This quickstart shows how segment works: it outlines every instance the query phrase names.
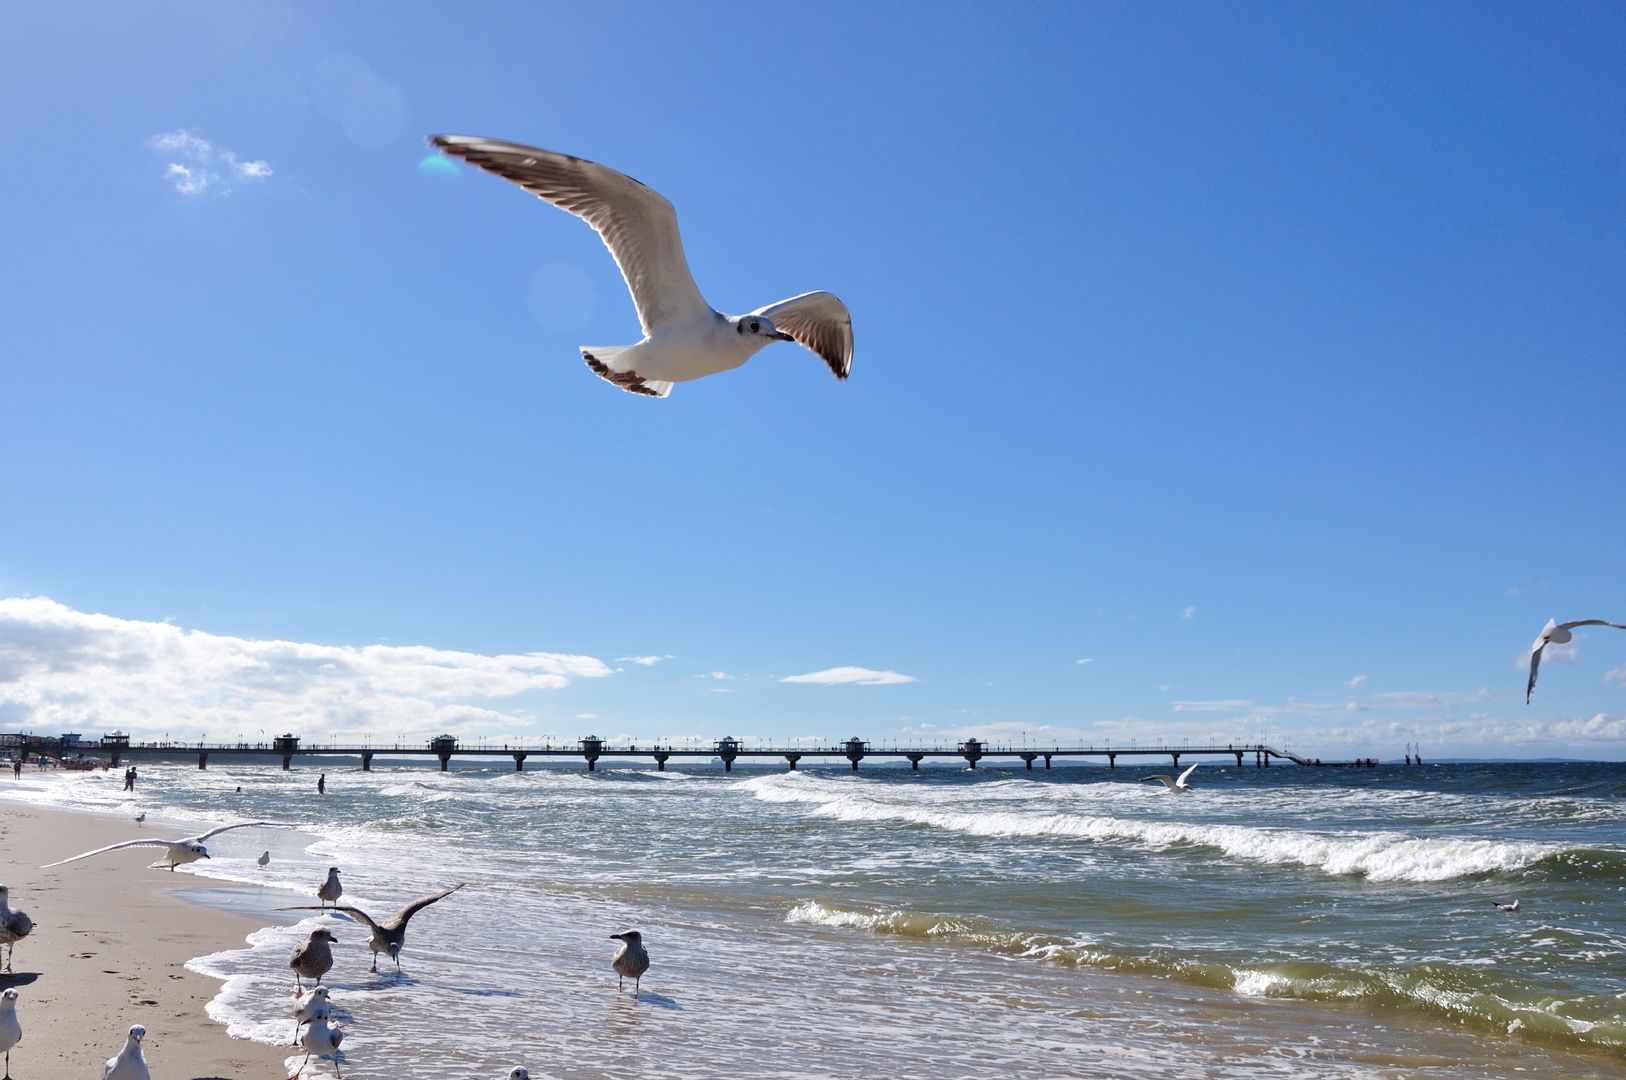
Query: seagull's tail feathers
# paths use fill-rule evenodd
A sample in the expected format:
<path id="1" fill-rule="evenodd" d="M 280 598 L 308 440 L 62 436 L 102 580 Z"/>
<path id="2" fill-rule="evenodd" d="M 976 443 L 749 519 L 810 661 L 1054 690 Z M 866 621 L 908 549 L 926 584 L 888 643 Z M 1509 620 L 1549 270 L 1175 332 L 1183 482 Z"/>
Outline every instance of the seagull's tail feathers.
<path id="1" fill-rule="evenodd" d="M 671 381 L 648 380 L 639 375 L 631 366 L 631 358 L 624 355 L 632 352 L 633 346 L 582 346 L 581 351 L 585 362 L 595 374 L 629 392 L 647 396 L 662 398 L 667 397 L 673 386 Z"/>

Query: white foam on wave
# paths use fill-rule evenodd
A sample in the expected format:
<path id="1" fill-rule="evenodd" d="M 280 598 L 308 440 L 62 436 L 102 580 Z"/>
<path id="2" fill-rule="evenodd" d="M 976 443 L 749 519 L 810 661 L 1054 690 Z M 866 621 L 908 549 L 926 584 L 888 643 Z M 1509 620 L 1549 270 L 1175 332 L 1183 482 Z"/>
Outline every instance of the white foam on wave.
<path id="1" fill-rule="evenodd" d="M 865 790 L 803 781 L 785 782 L 776 777 L 749 781 L 743 786 L 754 796 L 767 802 L 807 804 L 815 816 L 852 823 L 893 822 L 937 828 L 979 837 L 1051 837 L 1136 843 L 1160 852 L 1190 846 L 1215 848 L 1228 856 L 1270 865 L 1301 865 L 1335 876 L 1358 875 L 1375 882 L 1435 882 L 1493 872 L 1517 871 L 1564 848 L 1550 844 L 1470 838 L 1418 837 L 1398 832 L 1314 832 L 1283 828 L 1136 819 L 1097 814 L 950 810 L 872 797 Z"/>

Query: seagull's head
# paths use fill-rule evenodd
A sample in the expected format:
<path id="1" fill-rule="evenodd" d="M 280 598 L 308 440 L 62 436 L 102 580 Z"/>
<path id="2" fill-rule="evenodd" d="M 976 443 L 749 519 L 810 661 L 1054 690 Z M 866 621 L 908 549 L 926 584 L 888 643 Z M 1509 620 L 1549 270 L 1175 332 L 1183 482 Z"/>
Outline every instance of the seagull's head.
<path id="1" fill-rule="evenodd" d="M 9 890 L 7 886 L 3 884 L 0 884 L 0 902 L 6 901 L 9 897 Z"/>
<path id="2" fill-rule="evenodd" d="M 185 846 L 185 850 L 191 854 L 194 859 L 201 858 L 209 860 L 210 856 L 205 846 L 200 843 L 192 843 Z"/>
<path id="3" fill-rule="evenodd" d="M 743 315 L 734 320 L 737 333 L 749 337 L 759 338 L 766 342 L 795 340 L 791 335 L 781 332 L 769 317 L 758 315 Z"/>
<path id="4" fill-rule="evenodd" d="M 335 937 L 327 930 L 322 927 L 312 931 L 310 935 L 310 942 L 324 941 L 330 943 L 337 943 L 339 939 Z"/>
<path id="5" fill-rule="evenodd" d="M 9 988 L 0 994 L 0 998 L 9 1005 L 15 1003 L 19 997 L 18 993 L 15 989 Z"/>
<path id="6" fill-rule="evenodd" d="M 133 1044 L 139 1045 L 144 1038 L 146 1033 L 145 1028 L 141 1025 L 137 1024 L 132 1026 L 129 1030 L 128 1035 L 128 1041 Z"/>
<path id="7" fill-rule="evenodd" d="M 522 1067 L 514 1067 L 508 1075 L 507 1080 L 530 1080 L 530 1075 L 527 1068 Z"/>
<path id="8" fill-rule="evenodd" d="M 627 932 L 609 935 L 611 939 L 623 941 L 630 945 L 637 945 L 641 944 L 641 933 L 637 931 L 627 931 Z"/>

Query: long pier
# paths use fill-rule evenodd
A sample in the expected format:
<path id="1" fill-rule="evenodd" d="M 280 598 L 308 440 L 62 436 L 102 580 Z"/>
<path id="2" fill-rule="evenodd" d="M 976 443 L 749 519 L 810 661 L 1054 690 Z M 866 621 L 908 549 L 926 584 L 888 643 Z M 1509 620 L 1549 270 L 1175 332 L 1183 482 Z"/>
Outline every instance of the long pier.
<path id="1" fill-rule="evenodd" d="M 952 748 L 872 744 L 857 737 L 826 746 L 749 746 L 734 738 L 723 738 L 707 746 L 652 743 L 615 745 L 592 735 L 569 744 L 466 744 L 448 735 L 417 744 L 374 745 L 306 744 L 293 735 L 283 735 L 268 742 L 211 744 L 131 743 L 126 736 L 112 735 L 85 752 L 110 757 L 113 768 L 136 758 L 168 758 L 196 755 L 198 769 L 206 768 L 211 757 L 277 756 L 287 771 L 297 757 L 359 757 L 362 770 L 370 770 L 375 757 L 432 757 L 444 772 L 455 757 L 509 757 L 520 772 L 529 758 L 583 760 L 591 773 L 600 760 L 620 758 L 652 759 L 661 772 L 672 759 L 719 759 L 727 773 L 739 759 L 782 759 L 792 771 L 804 759 L 845 759 L 856 773 L 862 760 L 873 758 L 903 758 L 918 772 L 922 762 L 931 759 L 962 759 L 972 769 L 989 757 L 1022 760 L 1029 771 L 1040 761 L 1047 770 L 1056 759 L 1102 758 L 1113 769 L 1118 758 L 1167 758 L 1177 770 L 1183 757 L 1232 756 L 1239 769 L 1250 755 L 1256 768 L 1267 768 L 1273 758 L 1308 767 L 1322 763 L 1264 744 L 1196 744 L 1145 746 L 1055 746 L 1047 748 L 992 744 L 969 738 Z"/>

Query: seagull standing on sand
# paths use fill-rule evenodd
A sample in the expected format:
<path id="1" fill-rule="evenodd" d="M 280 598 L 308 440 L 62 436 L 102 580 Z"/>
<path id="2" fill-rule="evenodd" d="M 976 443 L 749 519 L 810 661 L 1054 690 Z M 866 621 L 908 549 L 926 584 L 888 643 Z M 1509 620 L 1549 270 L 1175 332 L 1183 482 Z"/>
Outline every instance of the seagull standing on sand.
<path id="1" fill-rule="evenodd" d="M 373 954 L 372 972 L 377 972 L 377 955 L 386 952 L 394 961 L 399 972 L 399 952 L 403 946 L 407 925 L 414 914 L 465 886 L 461 883 L 434 894 L 428 895 L 415 900 L 382 921 L 376 921 L 359 908 L 352 906 L 335 906 L 331 910 L 344 912 L 366 924 L 371 930 L 370 944 Z M 283 910 L 330 910 L 307 906 L 297 906 Z"/>
<path id="2" fill-rule="evenodd" d="M 145 1027 L 138 1024 L 129 1029 L 124 1047 L 115 1057 L 108 1059 L 104 1066 L 103 1080 L 151 1080 L 148 1066 L 143 1056 L 142 1043 L 146 1033 Z"/>
<path id="3" fill-rule="evenodd" d="M 1507 913 L 1518 912 L 1520 904 L 1518 898 L 1507 903 L 1492 901 L 1495 906 L 1499 911 Z"/>
<path id="4" fill-rule="evenodd" d="M 306 1058 L 294 1075 L 288 1080 L 296 1080 L 313 1054 L 319 1058 L 329 1056 L 333 1057 L 336 1075 L 342 1079 L 342 1071 L 339 1065 L 339 1046 L 344 1036 L 344 1032 L 339 1026 L 330 1023 L 327 1015 L 320 1015 L 313 1018 L 305 1031 L 301 1043 L 307 1050 Z"/>
<path id="5" fill-rule="evenodd" d="M 326 1017 L 330 1015 L 330 991 L 325 985 L 318 985 L 310 991 L 296 996 L 292 1013 L 297 1022 L 292 1045 L 300 1045 L 299 1032 L 300 1027 L 319 1017 Z"/>
<path id="6" fill-rule="evenodd" d="M 22 1029 L 16 1013 L 16 1005 L 19 995 L 15 989 L 7 988 L 0 995 L 0 1050 L 5 1052 L 5 1074 L 3 1080 L 11 1080 L 9 1072 L 9 1051 L 22 1039 Z"/>
<path id="7" fill-rule="evenodd" d="M 290 824 L 256 821 L 223 826 L 195 836 L 170 841 L 156 838 L 131 840 L 110 845 L 42 866 L 41 869 L 58 866 L 114 850 L 140 846 L 160 846 L 166 848 L 167 866 L 172 871 L 179 865 L 210 858 L 203 841 L 230 830 L 252 827 L 275 828 L 294 828 Z M 166 865 L 161 861 L 151 865 L 158 867 Z"/>
<path id="8" fill-rule="evenodd" d="M 267 848 L 256 860 L 259 867 L 263 869 L 270 861 L 270 854 Z"/>
<path id="9" fill-rule="evenodd" d="M 854 349 L 851 316 L 845 304 L 830 292 L 809 292 L 733 317 L 716 312 L 703 298 L 687 264 L 673 204 L 647 186 L 611 168 L 573 156 L 514 143 L 464 135 L 432 136 L 430 145 L 503 178 L 585 221 L 599 234 L 613 256 L 633 297 L 645 337 L 633 346 L 581 346 L 582 357 L 595 373 L 627 391 L 653 397 L 666 397 L 676 382 L 688 381 L 742 366 L 759 350 L 776 341 L 797 341 L 821 357 L 839 380 L 848 378 Z M 771 235 L 753 224 L 747 234 L 758 244 Z"/>
<path id="10" fill-rule="evenodd" d="M 15 942 L 27 936 L 35 928 L 31 919 L 25 912 L 11 909 L 9 905 L 9 887 L 0 884 L 0 944 L 6 945 L 6 956 L 5 969 L 8 974 L 12 972 L 12 954 Z"/>
<path id="11" fill-rule="evenodd" d="M 620 940 L 624 943 L 617 949 L 611 961 L 612 967 L 618 975 L 618 991 L 622 989 L 624 978 L 630 977 L 635 979 L 635 1000 L 638 996 L 641 977 L 649 968 L 649 958 L 638 930 L 609 935 L 612 940 Z"/>
<path id="12" fill-rule="evenodd" d="M 1194 763 L 1181 773 L 1178 778 L 1173 778 L 1165 774 L 1156 774 L 1140 778 L 1141 782 L 1158 781 L 1164 784 L 1170 793 L 1181 794 L 1190 789 L 1188 779 L 1200 763 Z"/>
<path id="13" fill-rule="evenodd" d="M 1543 630 L 1531 647 L 1527 688 L 1527 704 L 1529 703 L 1537 678 L 1538 671 L 1545 647 L 1549 644 L 1563 644 L 1572 641 L 1571 630 L 1577 627 L 1597 625 L 1626 630 L 1626 626 L 1596 619 L 1579 620 L 1558 624 L 1550 618 Z"/>
<path id="14" fill-rule="evenodd" d="M 303 978 L 309 978 L 318 983 L 334 963 L 330 945 L 338 941 L 326 928 L 317 928 L 311 932 L 307 941 L 297 944 L 290 953 L 289 967 L 296 972 L 296 985 L 303 991 Z"/>
<path id="15" fill-rule="evenodd" d="M 138 824 L 142 824 L 145 821 L 147 814 L 144 810 L 142 812 L 135 816 L 133 820 Z"/>
<path id="16" fill-rule="evenodd" d="M 344 891 L 339 880 L 340 869 L 336 867 L 330 867 L 325 881 L 317 890 L 318 897 L 326 904 L 335 904 Z"/>

